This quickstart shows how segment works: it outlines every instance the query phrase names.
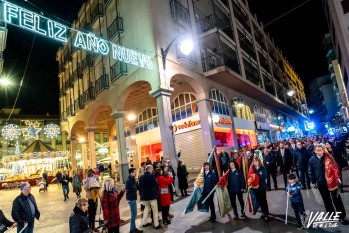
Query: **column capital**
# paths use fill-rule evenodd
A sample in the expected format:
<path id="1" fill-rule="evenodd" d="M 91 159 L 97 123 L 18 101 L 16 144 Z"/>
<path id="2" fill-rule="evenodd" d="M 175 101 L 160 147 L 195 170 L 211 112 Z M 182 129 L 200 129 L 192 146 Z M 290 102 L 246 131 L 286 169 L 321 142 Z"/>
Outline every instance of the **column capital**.
<path id="1" fill-rule="evenodd" d="M 97 128 L 96 126 L 91 126 L 93 127 L 86 127 L 83 129 L 87 132 L 96 132 Z"/>
<path id="2" fill-rule="evenodd" d="M 120 118 L 124 118 L 126 116 L 126 112 L 124 111 L 116 111 L 112 113 L 111 116 L 115 119 Z"/>
<path id="3" fill-rule="evenodd" d="M 153 96 L 155 98 L 159 97 L 160 96 L 171 96 L 171 95 L 174 90 L 172 87 L 168 87 L 160 86 L 159 89 L 150 91 L 149 94 Z"/>
<path id="4" fill-rule="evenodd" d="M 71 136 L 69 140 L 72 141 L 77 141 L 77 137 L 75 136 Z"/>

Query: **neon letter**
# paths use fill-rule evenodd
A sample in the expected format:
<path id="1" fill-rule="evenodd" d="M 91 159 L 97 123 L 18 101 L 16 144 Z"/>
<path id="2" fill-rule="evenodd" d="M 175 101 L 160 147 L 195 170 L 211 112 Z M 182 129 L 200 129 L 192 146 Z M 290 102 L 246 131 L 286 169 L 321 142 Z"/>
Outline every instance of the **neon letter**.
<path id="1" fill-rule="evenodd" d="M 131 64 L 138 66 L 139 66 L 137 54 L 139 54 L 135 51 L 132 51 L 131 49 L 130 54 L 130 58 Z"/>
<path id="2" fill-rule="evenodd" d="M 87 49 L 90 51 L 92 51 L 93 48 L 93 52 L 98 53 L 98 41 L 96 37 L 90 34 L 87 34 L 86 39 L 87 45 Z"/>
<path id="3" fill-rule="evenodd" d="M 85 39 L 83 33 L 82 33 L 78 31 L 75 39 L 74 46 L 79 48 L 79 47 L 86 50 L 86 44 Z"/>
<path id="4" fill-rule="evenodd" d="M 47 21 L 48 31 L 48 36 L 52 38 L 54 38 L 54 30 L 53 21 L 52 21 L 48 19 Z"/>
<path id="5" fill-rule="evenodd" d="M 54 22 L 54 25 L 57 30 L 57 32 L 55 32 L 54 38 L 57 40 L 64 42 L 67 42 L 66 34 L 67 28 L 64 26 L 58 23 Z"/>
<path id="6" fill-rule="evenodd" d="M 35 31 L 41 34 L 46 36 L 47 34 L 48 33 L 44 30 L 40 28 L 40 22 L 41 18 L 40 15 L 35 15 L 34 19 L 35 25 Z"/>
<path id="7" fill-rule="evenodd" d="M 121 52 L 122 52 L 121 46 L 117 45 L 112 44 L 114 45 L 112 45 L 113 54 L 113 58 L 120 61 L 124 61 L 122 60 L 122 56 Z"/>
<path id="8" fill-rule="evenodd" d="M 34 30 L 34 14 L 31 12 L 24 9 L 20 9 L 20 14 L 19 23 L 21 27 L 31 30 Z"/>
<path id="9" fill-rule="evenodd" d="M 6 2 L 4 4 L 4 11 L 5 21 L 9 23 L 12 23 L 12 18 L 17 19 L 18 19 L 18 7 L 10 4 Z"/>
<path id="10" fill-rule="evenodd" d="M 109 53 L 109 47 L 106 41 L 102 39 L 101 38 L 98 42 L 98 50 L 101 54 L 106 55 Z"/>
<path id="11" fill-rule="evenodd" d="M 128 49 L 124 48 L 122 48 L 123 60 L 124 62 L 129 63 L 130 63 L 130 52 L 132 52 Z"/>

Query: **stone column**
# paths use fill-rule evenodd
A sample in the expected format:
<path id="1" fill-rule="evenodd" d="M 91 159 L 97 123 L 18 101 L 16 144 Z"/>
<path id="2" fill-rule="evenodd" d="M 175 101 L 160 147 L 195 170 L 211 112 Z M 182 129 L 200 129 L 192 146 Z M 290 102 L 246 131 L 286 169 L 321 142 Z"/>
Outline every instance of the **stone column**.
<path id="1" fill-rule="evenodd" d="M 63 131 L 61 137 L 62 135 L 62 149 L 63 151 L 67 151 L 67 139 L 65 131 L 64 133 Z"/>
<path id="2" fill-rule="evenodd" d="M 109 152 L 111 164 L 111 177 L 115 178 L 115 159 L 117 158 L 114 158 L 113 143 L 113 136 L 109 136 Z"/>
<path id="3" fill-rule="evenodd" d="M 134 124 L 131 128 L 130 126 L 130 133 L 131 147 L 131 151 L 133 151 L 132 156 L 133 154 L 133 161 L 134 167 L 138 169 L 140 165 L 140 161 L 139 156 L 137 152 L 136 135 L 136 128 Z"/>
<path id="4" fill-rule="evenodd" d="M 72 168 L 73 170 L 77 170 L 76 152 L 77 148 L 77 144 L 76 137 L 72 137 L 70 138 L 71 144 L 70 142 L 71 147 L 70 154 L 71 154 L 71 158 Z"/>
<path id="5" fill-rule="evenodd" d="M 82 149 L 83 166 L 83 170 L 86 171 L 88 169 L 88 165 L 87 150 L 87 143 L 83 142 L 85 143 L 81 143 Z"/>
<path id="6" fill-rule="evenodd" d="M 112 117 L 117 120 L 116 121 L 117 140 L 118 150 L 119 156 L 121 160 L 120 163 L 120 183 L 125 182 L 128 176 L 128 170 L 129 168 L 127 158 L 126 144 L 124 128 L 124 122 L 125 112 L 117 112 L 112 114 Z M 112 165 L 113 167 L 115 163 L 114 160 Z"/>
<path id="7" fill-rule="evenodd" d="M 99 139 L 100 142 L 98 143 L 103 144 L 104 143 L 103 138 L 103 132 L 101 132 L 99 133 L 99 137 L 100 141 Z"/>
<path id="8" fill-rule="evenodd" d="M 89 150 L 90 161 L 89 165 L 92 169 L 97 167 L 96 164 L 96 154 L 95 149 L 96 151 L 95 140 L 95 134 L 96 128 L 94 127 L 84 129 L 86 130 L 88 134 L 88 138 Z"/>
<path id="9" fill-rule="evenodd" d="M 56 149 L 56 139 L 54 138 L 52 139 L 51 140 L 51 146 Z"/>
<path id="10" fill-rule="evenodd" d="M 211 110 L 210 101 L 205 99 L 205 100 L 200 101 L 196 104 L 198 104 L 198 108 L 200 119 L 201 130 L 202 134 L 202 138 L 204 142 L 204 147 L 206 154 L 211 153 L 212 149 L 216 144 L 215 140 L 215 136 L 213 128 L 213 123 L 211 114 Z"/>
<path id="11" fill-rule="evenodd" d="M 171 103 L 170 98 L 173 88 L 160 87 L 159 89 L 151 92 L 150 94 L 156 99 L 159 119 L 159 123 L 161 136 L 163 156 L 165 160 L 170 158 L 174 171 L 177 172 L 177 168 L 178 160 L 176 153 L 174 137 L 172 130 L 172 124 Z M 175 179 L 175 185 L 178 190 L 178 179 Z"/>

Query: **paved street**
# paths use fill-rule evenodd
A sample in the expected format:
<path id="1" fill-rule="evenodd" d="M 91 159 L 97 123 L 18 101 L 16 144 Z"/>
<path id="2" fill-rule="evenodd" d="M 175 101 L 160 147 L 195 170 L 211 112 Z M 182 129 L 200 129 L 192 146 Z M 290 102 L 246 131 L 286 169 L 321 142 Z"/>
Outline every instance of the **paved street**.
<path id="1" fill-rule="evenodd" d="M 171 225 L 166 228 L 162 228 L 157 230 L 151 227 L 143 228 L 145 232 L 157 232 L 178 233 L 183 232 L 187 233 L 202 232 L 220 232 L 225 233 L 232 232 L 348 232 L 349 227 L 340 225 L 338 228 L 333 228 L 325 230 L 313 229 L 307 229 L 303 231 L 299 231 L 296 229 L 293 209 L 289 208 L 289 225 L 284 223 L 286 203 L 282 190 L 275 190 L 267 193 L 269 209 L 273 219 L 267 223 L 259 219 L 261 214 L 257 213 L 255 217 L 248 214 L 246 219 L 237 220 L 233 220 L 233 215 L 228 215 L 223 218 L 217 216 L 217 223 L 212 223 L 207 221 L 209 217 L 209 213 L 202 213 L 195 210 L 191 213 L 186 214 L 183 218 L 180 217 L 189 199 L 187 198 L 177 200 L 171 207 L 170 212 L 175 215 Z M 71 192 L 69 201 L 64 202 L 61 188 L 56 185 L 51 185 L 48 192 L 44 193 L 38 193 L 38 188 L 34 187 L 32 191 L 36 198 L 41 212 L 41 220 L 36 222 L 35 228 L 35 232 L 42 233 L 46 232 L 55 233 L 68 232 L 68 218 L 73 208 L 76 197 Z M 325 211 L 320 195 L 317 190 L 302 190 L 306 210 L 317 211 Z M 19 190 L 13 190 L 9 191 L 0 191 L 0 206 L 6 215 L 10 217 L 11 205 L 15 197 L 19 194 Z M 130 216 L 129 208 L 124 198 L 121 203 L 120 210 L 121 216 L 126 222 L 121 228 L 121 232 L 129 232 L 129 227 L 128 220 Z M 346 192 L 341 195 L 346 207 L 347 214 L 349 210 L 349 171 L 343 171 Z M 281 176 L 278 175 L 279 187 L 282 187 Z M 137 226 L 141 225 L 140 219 L 137 219 Z"/>

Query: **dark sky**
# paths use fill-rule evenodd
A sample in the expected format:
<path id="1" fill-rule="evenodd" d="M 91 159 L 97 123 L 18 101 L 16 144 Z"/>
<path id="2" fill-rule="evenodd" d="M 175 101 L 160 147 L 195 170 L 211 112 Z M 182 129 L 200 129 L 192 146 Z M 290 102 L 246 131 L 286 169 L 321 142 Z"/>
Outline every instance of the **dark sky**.
<path id="1" fill-rule="evenodd" d="M 323 9 L 320 0 L 310 0 L 309 2 L 272 23 L 265 28 L 298 74 L 305 84 L 317 77 L 328 74 L 325 53 L 322 44 L 322 40 L 324 36 L 328 31 Z M 40 36 L 36 36 L 35 42 L 22 88 L 16 106 L 21 108 L 23 114 L 59 114 L 58 91 L 58 66 L 55 60 L 57 50 L 60 44 L 50 39 Z M 3 73 L 12 77 L 18 86 L 12 86 L 8 92 L 8 103 L 12 107 L 17 93 L 20 81 L 23 75 L 25 66 L 33 39 L 34 33 L 8 25 L 8 33 L 7 46 L 4 53 L 5 60 Z M 265 25 L 272 21 L 306 1 L 302 0 L 249 0 L 250 7 L 257 15 L 258 20 L 263 22 Z M 60 18 L 67 21 L 77 18 L 77 12 L 79 8 L 84 0 L 30 0 L 31 3 L 52 15 L 45 15 L 54 20 L 59 21 L 56 17 Z M 38 13 L 39 10 L 29 3 L 22 0 L 11 0 L 9 1 Z M 5 98 L 0 97 L 0 107 L 6 105 Z M 1 90 L 1 95 L 3 95 L 3 90 Z"/>

